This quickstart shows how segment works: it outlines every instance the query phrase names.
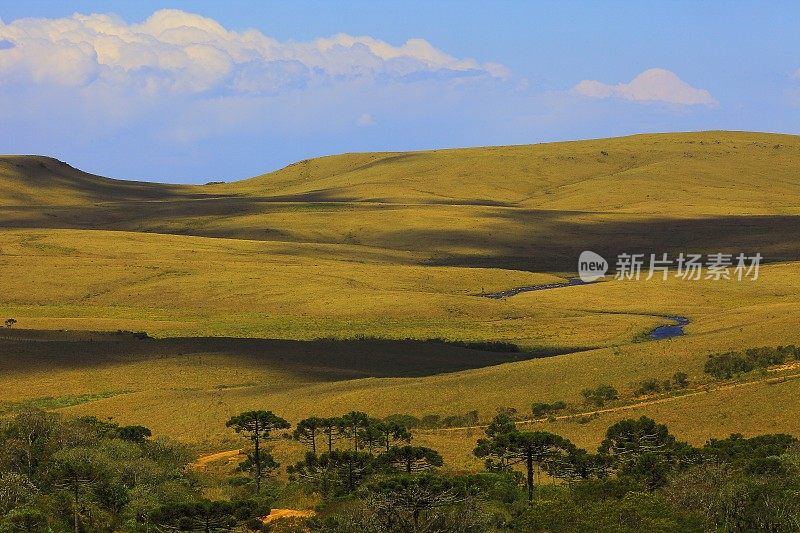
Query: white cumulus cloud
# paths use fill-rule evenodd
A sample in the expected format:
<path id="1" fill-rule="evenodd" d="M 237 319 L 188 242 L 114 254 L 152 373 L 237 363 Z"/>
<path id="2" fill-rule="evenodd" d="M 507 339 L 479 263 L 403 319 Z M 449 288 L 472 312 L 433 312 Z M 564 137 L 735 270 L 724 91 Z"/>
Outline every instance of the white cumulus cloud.
<path id="1" fill-rule="evenodd" d="M 281 42 L 256 30 L 230 31 L 212 19 L 178 10 L 158 10 L 142 23 L 130 24 L 115 16 L 98 14 L 73 16 L 59 19 L 20 19 L 5 25 L 0 19 L 0 83 L 16 82 L 79 87 L 96 84 L 133 90 L 143 94 L 176 93 L 227 92 L 235 94 L 274 94 L 292 89 L 353 79 L 397 81 L 431 78 L 506 78 L 510 73 L 501 65 L 450 56 L 422 39 L 411 39 L 398 47 L 372 37 L 341 34 L 306 42 Z"/>
<path id="2" fill-rule="evenodd" d="M 573 88 L 573 92 L 591 98 L 607 98 L 614 97 L 643 102 L 663 102 L 681 105 L 700 105 L 715 106 L 719 104 L 707 90 L 695 88 L 683 81 L 674 73 L 668 70 L 659 68 L 653 68 L 644 71 L 628 83 L 621 83 L 613 85 L 594 80 L 583 80 Z"/>

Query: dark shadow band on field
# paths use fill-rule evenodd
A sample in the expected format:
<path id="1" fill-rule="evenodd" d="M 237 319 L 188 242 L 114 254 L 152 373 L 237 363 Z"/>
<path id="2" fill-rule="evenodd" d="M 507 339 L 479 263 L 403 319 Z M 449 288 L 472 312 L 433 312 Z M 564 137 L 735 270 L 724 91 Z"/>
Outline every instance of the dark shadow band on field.
<path id="1" fill-rule="evenodd" d="M 666 253 L 673 258 L 680 253 L 701 253 L 762 254 L 764 263 L 800 260 L 800 215 L 721 215 L 686 218 L 674 218 L 642 214 L 566 211 L 500 207 L 485 205 L 477 211 L 465 205 L 463 229 L 441 229 L 436 227 L 395 229 L 393 224 L 364 230 L 363 235 L 349 223 L 342 234 L 332 234 L 308 240 L 298 236 L 290 226 L 269 227 L 260 222 L 236 227 L 221 222 L 247 215 L 264 215 L 303 211 L 309 226 L 329 227 L 332 219 L 370 213 L 381 219 L 404 206 L 346 199 L 332 201 L 324 194 L 308 194 L 288 202 L 268 197 L 227 196 L 188 198 L 167 197 L 157 201 L 135 200 L 102 203 L 86 206 L 58 206 L 48 207 L 24 205 L 0 207 L 0 228 L 94 229 L 130 231 L 209 237 L 322 244 L 352 244 L 427 255 L 426 265 L 499 268 L 536 272 L 576 272 L 578 256 L 586 249 L 604 256 L 613 268 L 617 255 L 624 253 L 645 255 Z M 495 229 L 472 229 L 474 216 L 490 222 L 477 227 Z"/>
<path id="2" fill-rule="evenodd" d="M 576 272 L 578 259 L 582 251 L 591 250 L 606 258 L 613 272 L 617 256 L 621 254 L 643 254 L 646 263 L 654 253 L 658 259 L 665 252 L 673 260 L 680 254 L 700 253 L 704 255 L 721 253 L 753 255 L 760 252 L 763 264 L 800 260 L 800 216 L 714 216 L 699 218 L 653 218 L 638 220 L 615 220 L 612 214 L 594 214 L 592 220 L 570 220 L 571 216 L 555 217 L 531 210 L 499 210 L 490 215 L 511 230 L 490 235 L 476 235 L 468 230 L 444 232 L 434 229 L 416 232 L 412 237 L 423 242 L 455 242 L 484 250 L 481 254 L 441 254 L 427 263 L 433 265 L 499 268 L 538 272 Z"/>
<path id="3" fill-rule="evenodd" d="M 219 337 L 183 337 L 156 339 L 128 332 L 97 332 L 2 329 L 0 333 L 0 374 L 21 374 L 57 369 L 87 369 L 155 359 L 184 358 L 191 365 L 215 364 L 202 356 L 221 356 L 292 374 L 309 381 L 335 381 L 371 377 L 420 377 L 485 367 L 510 362 L 565 354 L 592 349 L 546 347 L 526 352 L 505 350 L 497 351 L 478 349 L 437 341 L 365 339 L 307 341 Z"/>

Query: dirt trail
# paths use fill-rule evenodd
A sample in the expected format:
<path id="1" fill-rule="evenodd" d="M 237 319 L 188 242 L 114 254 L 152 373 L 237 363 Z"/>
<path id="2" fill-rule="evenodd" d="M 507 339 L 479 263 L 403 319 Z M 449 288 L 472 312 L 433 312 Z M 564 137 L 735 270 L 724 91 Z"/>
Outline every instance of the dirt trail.
<path id="1" fill-rule="evenodd" d="M 635 403 L 565 415 L 556 416 L 554 420 L 568 420 L 597 415 L 638 409 L 647 406 L 677 401 L 685 398 L 727 390 L 767 383 L 777 383 L 800 378 L 800 373 L 795 373 L 773 377 L 767 377 L 749 381 L 724 384 L 716 386 L 706 386 L 678 395 L 639 401 Z M 224 459 L 231 461 L 241 454 L 241 450 L 227 450 L 199 457 L 195 462 L 189 465 L 193 468 L 203 468 L 212 462 Z M 466 430 L 485 429 L 489 424 L 466 426 L 421 430 L 427 433 L 454 432 Z M 794 370 L 800 368 L 800 362 L 794 362 L 768 369 L 767 373 L 775 373 L 788 370 Z M 515 424 L 521 426 L 546 422 L 548 418 L 515 421 Z"/>
<path id="2" fill-rule="evenodd" d="M 243 453 L 238 449 L 233 450 L 228 450 L 217 452 L 199 457 L 199 458 L 188 466 L 193 469 L 203 469 L 213 462 L 225 460 L 231 462 L 237 459 Z M 284 509 L 272 509 L 269 515 L 261 518 L 263 523 L 267 524 L 280 519 L 290 519 L 295 518 L 300 519 L 309 518 L 315 515 L 316 511 L 310 510 Z"/>
<path id="3" fill-rule="evenodd" d="M 556 416 L 554 420 L 568 420 L 608 413 L 632 410 L 652 405 L 671 402 L 694 396 L 766 383 L 777 383 L 800 378 L 800 373 L 774 377 L 768 377 L 750 381 L 725 384 L 717 386 L 707 386 L 679 395 L 640 401 L 632 404 L 595 410 L 572 414 Z M 489 425 L 481 425 L 424 430 L 428 432 L 451 432 L 475 429 L 485 429 Z M 515 424 L 521 426 L 546 422 L 548 418 L 535 419 L 516 421 Z M 797 368 L 800 364 L 793 364 L 768 370 L 768 372 L 776 372 L 784 370 Z"/>
<path id="4" fill-rule="evenodd" d="M 262 518 L 262 523 L 268 524 L 276 520 L 288 518 L 298 518 L 300 519 L 309 518 L 315 515 L 315 511 L 311 510 L 280 509 L 272 509 L 269 515 Z"/>
<path id="5" fill-rule="evenodd" d="M 199 457 L 196 461 L 190 464 L 190 468 L 197 469 L 202 469 L 206 467 L 212 462 L 219 461 L 224 459 L 230 462 L 236 459 L 241 454 L 241 450 L 237 449 L 235 450 L 230 450 L 217 452 Z"/>

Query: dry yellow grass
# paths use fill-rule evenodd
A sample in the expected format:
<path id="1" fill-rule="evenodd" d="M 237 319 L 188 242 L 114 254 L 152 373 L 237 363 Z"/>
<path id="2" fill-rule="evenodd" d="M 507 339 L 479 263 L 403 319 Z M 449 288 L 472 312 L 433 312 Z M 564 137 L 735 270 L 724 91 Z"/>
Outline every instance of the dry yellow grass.
<path id="1" fill-rule="evenodd" d="M 363 335 L 394 338 L 423 338 L 443 337 L 462 340 L 508 340 L 531 346 L 593 346 L 622 341 L 656 321 L 647 317 L 584 313 L 518 305 L 517 300 L 499 301 L 474 296 L 479 293 L 561 280 L 557 276 L 508 270 L 408 265 L 402 256 L 397 259 L 389 252 L 373 251 L 374 258 L 321 259 L 315 256 L 319 247 L 287 246 L 277 243 L 112 232 L 61 230 L 10 230 L 0 235 L 0 268 L 14 282 L 0 298 L 0 312 L 18 319 L 18 327 L 31 329 L 144 330 L 156 335 L 218 335 L 304 339 Z"/>
<path id="2" fill-rule="evenodd" d="M 664 379 L 685 370 L 693 381 L 703 379 L 702 365 L 709 352 L 800 342 L 800 203 L 800 137 L 750 133 L 708 132 L 633 137 L 568 143 L 395 154 L 352 154 L 312 160 L 239 183 L 196 187 L 121 183 L 81 173 L 48 159 L 2 158 L 0 166 L 0 267 L 5 279 L 0 298 L 0 314 L 18 319 L 17 329 L 145 331 L 157 337 L 216 336 L 297 339 L 368 337 L 510 341 L 525 347 L 594 348 L 571 354 L 435 375 L 353 378 L 334 373 L 304 373 L 280 361 L 279 350 L 260 364 L 224 349 L 158 357 L 114 357 L 77 364 L 56 364 L 49 359 L 14 367 L 15 353 L 0 353 L 0 402 L 53 396 L 116 394 L 64 408 L 64 412 L 102 416 L 153 427 L 155 432 L 212 449 L 231 444 L 224 422 L 233 414 L 252 408 L 268 408 L 295 422 L 309 415 L 337 415 L 357 408 L 378 416 L 400 412 L 450 415 L 476 409 L 487 419 L 499 405 L 527 412 L 532 401 L 580 402 L 580 390 L 605 381 L 628 393 L 645 377 Z M 489 300 L 476 294 L 560 280 L 574 270 L 578 252 L 586 248 L 602 252 L 761 252 L 769 262 L 757 282 L 617 281 L 522 294 L 505 300 Z M 780 384 L 725 390 L 636 409 L 668 423 L 680 437 L 696 442 L 733 432 L 789 431 L 797 433 L 796 380 Z M 419 433 L 417 439 L 441 449 L 451 466 L 475 467 L 469 454 L 480 431 Z M 564 420 L 545 426 L 593 448 L 605 427 L 626 413 L 613 413 L 583 424 Z M 684 338 L 642 343 L 642 334 L 665 321 L 659 315 L 682 315 L 692 319 Z"/>
<path id="3" fill-rule="evenodd" d="M 394 203 L 503 203 L 521 207 L 559 211 L 568 210 L 643 213 L 671 216 L 680 215 L 798 213 L 798 205 L 790 198 L 800 195 L 800 171 L 795 164 L 800 152 L 798 136 L 740 132 L 702 132 L 659 135 L 640 135 L 618 138 L 532 145 L 395 153 L 348 154 L 299 162 L 279 171 L 232 184 L 213 186 L 214 191 L 247 194 L 298 196 L 313 194 L 330 200 L 351 201 L 380 201 Z"/>
<path id="4" fill-rule="evenodd" d="M 422 204 L 437 206 L 483 205 L 561 211 L 628 213 L 668 216 L 773 214 L 797 214 L 800 208 L 794 200 L 800 193 L 796 161 L 800 152 L 798 136 L 744 132 L 711 131 L 707 132 L 638 135 L 616 138 L 543 144 L 409 152 L 345 154 L 302 161 L 275 172 L 229 184 L 198 186 L 165 185 L 113 180 L 81 172 L 57 160 L 41 157 L 3 156 L 0 165 L 0 203 L 5 206 L 27 206 L 39 209 L 60 205 L 91 207 L 99 216 L 104 213 L 102 202 L 170 201 L 175 209 L 182 201 L 199 200 L 193 208 L 202 213 L 201 203 L 232 196 L 286 201 L 279 211 L 288 213 L 320 210 L 316 202 L 337 202 L 351 205 L 322 206 L 322 210 L 357 210 L 363 203 Z M 173 214 L 177 226 L 190 229 L 193 216 L 182 210 Z"/>
<path id="5" fill-rule="evenodd" d="M 738 132 L 705 132 L 638 136 L 566 143 L 386 154 L 349 154 L 305 161 L 270 174 L 231 184 L 190 187 L 118 182 L 84 174 L 50 160 L 7 158 L 0 161 L 0 225 L 12 227 L 111 229 L 298 243 L 357 245 L 360 249 L 381 248 L 396 254 L 412 251 L 415 261 L 430 264 L 499 267 L 541 272 L 572 271 L 577 253 L 593 246 L 609 253 L 637 249 L 720 251 L 758 248 L 773 260 L 797 258 L 800 252 L 798 216 L 800 139 L 796 136 Z"/>
<path id="6" fill-rule="evenodd" d="M 703 282 L 614 282 L 520 295 L 511 299 L 520 305 L 556 307 L 578 313 L 581 309 L 641 313 L 646 303 L 650 312 L 686 314 L 692 318 L 686 337 L 654 342 L 634 342 L 630 339 L 615 346 L 563 356 L 507 364 L 435 376 L 410 378 L 374 378 L 328 382 L 308 382 L 274 368 L 257 367 L 221 354 L 114 364 L 108 367 L 56 370 L 24 376 L 16 375 L 6 389 L 13 395 L 30 395 L 43 388 L 79 394 L 124 388 L 133 392 L 72 407 L 66 411 L 113 416 L 128 422 L 146 420 L 157 432 L 188 441 L 201 438 L 225 439 L 224 421 L 233 414 L 249 408 L 264 407 L 278 411 L 294 421 L 311 414 L 335 415 L 358 407 L 379 416 L 398 412 L 454 414 L 476 409 L 486 418 L 499 406 L 512 406 L 525 413 L 533 401 L 565 400 L 573 404 L 580 404 L 579 390 L 605 381 L 628 393 L 645 377 L 667 378 L 677 371 L 687 371 L 693 381 L 703 379 L 702 366 L 707 353 L 734 348 L 800 342 L 800 335 L 794 326 L 799 308 L 796 298 L 800 263 L 764 267 L 760 281 L 750 285 Z M 780 425 L 783 409 L 767 403 L 761 407 L 764 418 Z M 706 412 L 680 414 L 702 435 Z M 742 401 L 728 404 L 729 417 L 749 401 L 750 390 L 737 392 Z M 162 405 L 172 405 L 182 416 L 161 410 Z M 795 428 L 788 418 L 784 425 L 787 431 Z"/>

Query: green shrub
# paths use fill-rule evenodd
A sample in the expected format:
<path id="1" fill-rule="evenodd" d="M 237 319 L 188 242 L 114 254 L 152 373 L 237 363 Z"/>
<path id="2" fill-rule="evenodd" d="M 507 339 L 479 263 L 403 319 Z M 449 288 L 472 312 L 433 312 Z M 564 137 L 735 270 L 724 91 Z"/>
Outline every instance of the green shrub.
<path id="1" fill-rule="evenodd" d="M 660 393 L 662 390 L 662 384 L 658 380 L 653 378 L 649 378 L 642 381 L 639 387 L 635 390 L 635 394 L 640 395 L 646 395 Z"/>
<path id="2" fill-rule="evenodd" d="M 734 351 L 709 355 L 704 368 L 705 372 L 719 379 L 726 379 L 755 370 L 782 364 L 789 360 L 797 360 L 800 356 L 800 348 L 793 345 L 786 346 L 750 348 L 739 352 Z"/>
<path id="3" fill-rule="evenodd" d="M 606 384 L 601 384 L 594 388 L 583 389 L 581 393 L 587 402 L 597 407 L 600 407 L 604 405 L 606 401 L 616 400 L 618 397 L 618 391 L 613 386 Z"/>
<path id="4" fill-rule="evenodd" d="M 556 412 L 564 410 L 567 406 L 566 402 L 562 401 L 557 401 L 552 403 L 535 402 L 532 406 L 532 414 L 535 419 L 543 418 Z"/>
<path id="5" fill-rule="evenodd" d="M 677 388 L 684 388 L 688 387 L 689 383 L 688 376 L 685 372 L 677 372 L 672 376 L 672 381 L 673 385 Z"/>

